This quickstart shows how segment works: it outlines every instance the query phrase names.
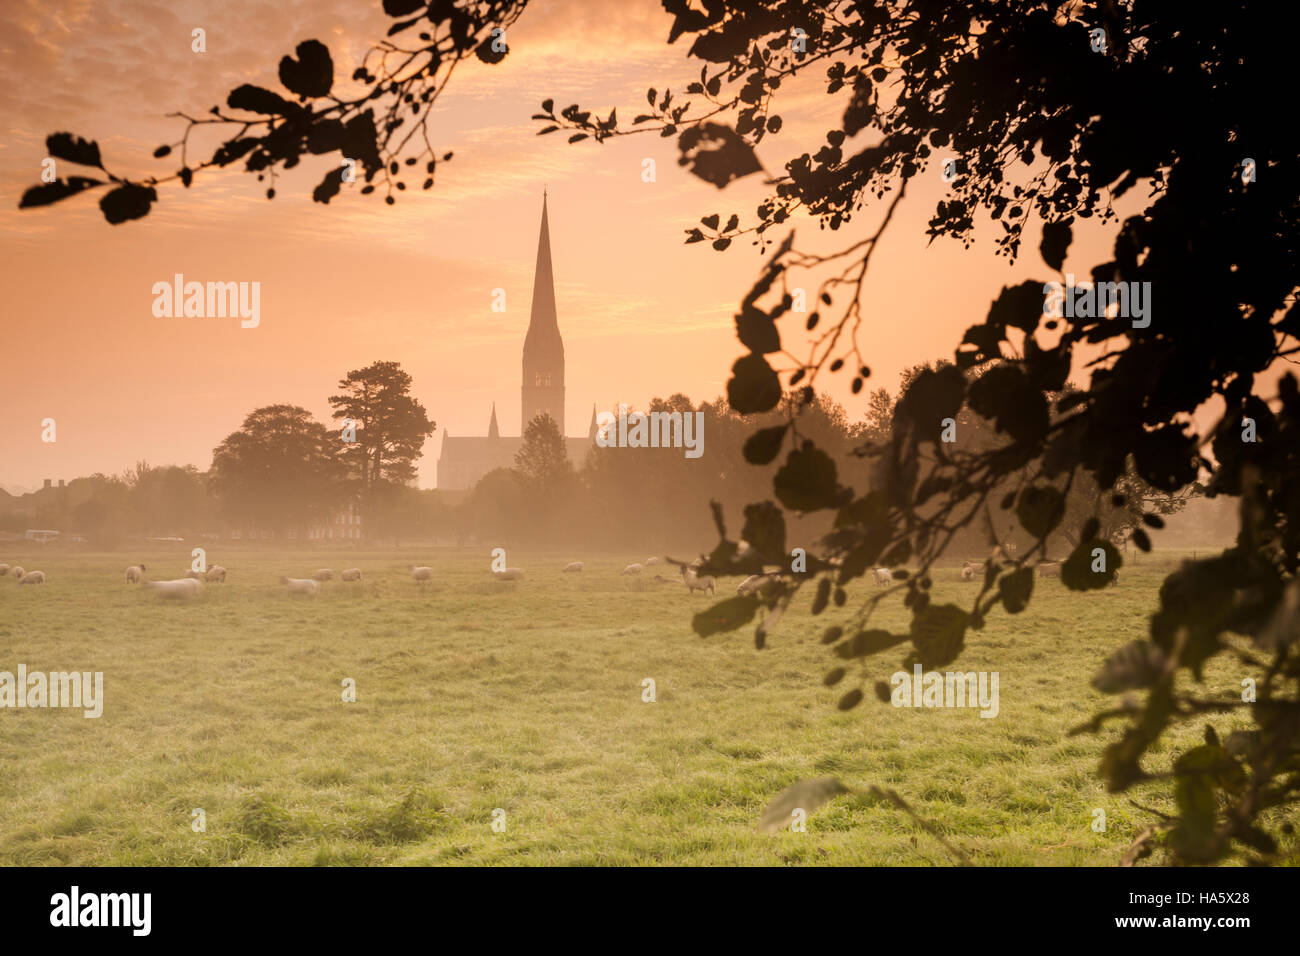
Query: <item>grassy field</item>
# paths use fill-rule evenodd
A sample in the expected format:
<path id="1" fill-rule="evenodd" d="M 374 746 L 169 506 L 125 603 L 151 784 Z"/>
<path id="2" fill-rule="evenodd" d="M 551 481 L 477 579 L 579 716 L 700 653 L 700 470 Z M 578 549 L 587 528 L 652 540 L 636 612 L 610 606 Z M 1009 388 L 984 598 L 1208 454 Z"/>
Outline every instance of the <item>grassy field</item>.
<path id="1" fill-rule="evenodd" d="M 1029 610 L 1016 617 L 996 613 L 955 666 L 1000 673 L 1000 714 L 983 720 L 974 709 L 897 709 L 870 699 L 844 714 L 820 678 L 834 662 L 817 638 L 837 615 L 809 616 L 809 591 L 759 653 L 749 628 L 705 641 L 690 630 L 690 614 L 712 602 L 681 587 L 617 575 L 633 555 L 590 559 L 584 574 L 559 573 L 575 555 L 510 553 L 528 578 L 516 584 L 490 579 L 486 553 L 220 551 L 208 559 L 230 568 L 230 579 L 191 604 L 163 603 L 122 580 L 124 565 L 143 557 L 153 577 L 173 577 L 189 565 L 187 549 L 139 555 L 20 551 L 0 559 L 47 571 L 44 588 L 0 579 L 0 669 L 103 671 L 104 716 L 85 720 L 80 710 L 0 710 L 0 864 L 253 865 L 298 864 L 949 864 L 951 857 L 901 810 L 867 796 L 844 796 L 809 816 L 806 833 L 758 834 L 754 826 L 767 800 L 796 779 L 834 775 L 850 785 L 891 786 L 978 864 L 1113 865 L 1149 817 L 1128 799 L 1168 810 L 1160 789 L 1108 795 L 1093 773 L 1102 745 L 1117 735 L 1066 737 L 1107 699 L 1087 685 L 1105 654 L 1143 633 L 1159 580 L 1183 555 L 1158 553 L 1126 566 L 1119 587 L 1087 595 L 1071 594 L 1057 581 L 1041 581 Z M 365 570 L 361 586 L 330 582 L 317 599 L 287 596 L 276 578 L 356 565 Z M 974 588 L 948 568 L 936 583 L 937 593 L 967 603 Z M 1206 681 L 1218 693 L 1238 695 L 1242 673 L 1212 670 Z M 421 588 L 408 577 L 412 563 L 432 564 L 436 581 Z M 877 657 L 876 676 L 887 678 L 903 655 L 896 650 Z M 907 626 L 896 600 L 880 620 L 883 626 Z M 356 703 L 341 700 L 343 679 L 355 679 Z M 655 703 L 641 701 L 645 677 L 658 685 Z M 1091 829 L 1095 807 L 1106 810 L 1106 833 Z M 191 830 L 194 808 L 206 816 L 206 833 Z M 504 833 L 491 828 L 496 808 L 506 811 Z M 1149 766 L 1167 765 L 1173 748 L 1164 747 Z"/>

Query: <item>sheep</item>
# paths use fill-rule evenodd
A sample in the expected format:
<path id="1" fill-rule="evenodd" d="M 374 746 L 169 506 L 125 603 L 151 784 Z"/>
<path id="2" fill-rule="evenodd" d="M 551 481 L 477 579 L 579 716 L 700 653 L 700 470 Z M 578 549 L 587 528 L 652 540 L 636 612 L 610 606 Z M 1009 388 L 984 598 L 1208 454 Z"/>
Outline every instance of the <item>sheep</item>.
<path id="1" fill-rule="evenodd" d="M 647 567 L 656 565 L 660 563 L 660 558 L 656 556 L 651 556 L 646 558 L 642 564 Z"/>
<path id="2" fill-rule="evenodd" d="M 1116 570 L 1112 572 L 1112 577 L 1109 586 L 1113 587 L 1117 586 L 1119 578 L 1119 572 L 1117 568 Z"/>
<path id="3" fill-rule="evenodd" d="M 427 566 L 413 567 L 411 572 L 413 579 L 417 582 L 427 582 L 432 580 L 432 568 Z"/>
<path id="4" fill-rule="evenodd" d="M 499 580 L 506 581 L 515 581 L 523 579 L 524 573 L 522 569 L 515 567 L 509 567 L 501 571 L 496 571 L 492 572 L 494 577 Z"/>
<path id="5" fill-rule="evenodd" d="M 637 563 L 634 563 L 627 566 L 620 572 L 621 576 L 632 575 L 637 575 L 641 573 L 643 569 L 641 564 Z"/>
<path id="6" fill-rule="evenodd" d="M 9 570 L 10 565 L 6 564 L 0 564 L 0 577 L 6 576 Z"/>
<path id="7" fill-rule="evenodd" d="M 203 585 L 201 580 L 188 577 L 176 580 L 147 582 L 145 586 L 156 593 L 161 599 L 178 600 L 186 600 L 198 597 L 201 593 Z"/>
<path id="8" fill-rule="evenodd" d="M 205 581 L 224 583 L 226 579 L 227 570 L 222 566 L 218 565 L 214 565 L 206 571 Z"/>
<path id="9" fill-rule="evenodd" d="M 306 594 L 314 597 L 320 591 L 320 586 L 319 582 L 313 579 L 301 579 L 285 577 L 280 578 L 281 583 L 285 585 L 288 592 L 292 594 Z"/>
<path id="10" fill-rule="evenodd" d="M 961 571 L 961 576 L 964 581 L 970 581 L 974 580 L 976 571 L 981 566 L 977 563 L 968 561 L 964 561 Z"/>
<path id="11" fill-rule="evenodd" d="M 582 572 L 585 566 L 583 562 L 579 561 L 576 561 L 566 564 L 562 571 L 566 573 L 578 572 Z"/>
<path id="12" fill-rule="evenodd" d="M 697 572 L 702 562 L 698 561 L 689 566 L 683 565 L 680 570 L 683 582 L 692 596 L 695 590 L 698 589 L 706 593 L 716 595 L 716 588 L 715 579 L 711 576 L 701 576 Z"/>
<path id="13" fill-rule="evenodd" d="M 21 579 L 25 573 L 24 569 L 20 566 L 15 566 L 10 569 L 9 574 L 16 579 Z"/>
<path id="14" fill-rule="evenodd" d="M 1048 561 L 1037 564 L 1037 577 L 1060 577 L 1062 565 L 1060 561 Z"/>
<path id="15" fill-rule="evenodd" d="M 737 595 L 744 596 L 758 593 L 764 585 L 771 581 L 777 580 L 779 575 L 772 573 L 767 573 L 759 575 L 751 575 L 744 579 L 737 587 Z"/>
<path id="16" fill-rule="evenodd" d="M 872 574 L 874 581 L 877 586 L 885 586 L 892 582 L 892 573 L 889 568 L 881 567 L 872 568 Z"/>
<path id="17" fill-rule="evenodd" d="M 125 578 L 127 583 L 139 583 L 142 579 L 146 567 L 142 562 L 141 564 L 128 567 L 125 573 Z"/>
<path id="18" fill-rule="evenodd" d="M 322 568 L 315 571 L 312 576 L 312 579 L 321 582 L 332 580 L 333 574 L 332 569 L 326 569 Z"/>
<path id="19" fill-rule="evenodd" d="M 358 568 L 345 569 L 341 573 L 341 580 L 344 582 L 359 582 L 362 578 L 362 571 Z"/>
<path id="20" fill-rule="evenodd" d="M 45 572 L 38 570 L 32 570 L 24 573 L 19 582 L 20 585 L 37 584 L 45 584 Z"/>

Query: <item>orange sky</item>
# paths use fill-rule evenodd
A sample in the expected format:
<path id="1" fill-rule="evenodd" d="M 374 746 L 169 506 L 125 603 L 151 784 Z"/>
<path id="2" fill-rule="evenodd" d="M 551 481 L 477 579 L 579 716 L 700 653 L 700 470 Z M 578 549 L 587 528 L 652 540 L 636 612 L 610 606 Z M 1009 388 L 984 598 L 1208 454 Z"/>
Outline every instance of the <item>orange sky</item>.
<path id="1" fill-rule="evenodd" d="M 568 432 L 584 433 L 593 401 L 605 408 L 682 390 L 696 400 L 717 397 L 738 354 L 731 316 L 759 270 L 760 257 L 745 241 L 722 253 L 682 242 L 684 231 L 710 212 L 750 216 L 767 189 L 754 175 L 721 192 L 677 167 L 674 141 L 653 135 L 569 146 L 560 134 L 539 138 L 530 116 L 547 96 L 600 111 L 636 112 L 648 86 L 682 88 L 700 72 L 683 42 L 665 46 L 670 20 L 656 0 L 536 0 L 507 38 L 512 51 L 500 65 L 458 68 L 431 125 L 435 147 L 456 153 L 431 192 L 409 191 L 392 208 L 349 187 L 327 207 L 311 202 L 310 190 L 337 157 L 307 158 L 303 170 L 281 178 L 271 203 L 254 177 L 234 171 L 203 174 L 190 191 L 168 183 L 148 218 L 113 228 L 84 195 L 52 208 L 18 212 L 21 191 L 38 181 L 46 134 L 64 129 L 98 140 L 109 166 L 133 175 L 174 171 L 175 159 L 151 160 L 153 147 L 177 138 L 182 127 L 167 111 L 203 112 L 244 81 L 276 88 L 275 64 L 301 40 L 316 37 L 331 47 L 337 80 L 347 77 L 390 22 L 377 0 L 154 2 L 8 0 L 0 9 L 0 238 L 6 298 L 0 347 L 0 487 L 25 491 L 48 479 L 120 472 L 138 460 L 209 467 L 212 448 L 257 405 L 300 403 L 328 422 L 327 397 L 345 372 L 379 359 L 400 361 L 439 430 L 420 463 L 420 486 L 433 486 L 440 433 L 483 434 L 495 400 L 503 434 L 518 434 L 520 353 L 527 322 L 543 185 L 547 185 L 559 320 L 566 347 Z M 950 354 L 966 326 L 981 320 L 1002 285 L 1054 277 L 1038 257 L 1033 233 L 1015 267 L 996 257 L 986 228 L 969 251 L 950 241 L 927 248 L 924 227 L 945 187 L 936 168 L 913 185 L 873 263 L 866 293 L 870 322 L 861 339 L 878 384 L 894 389 L 902 367 Z M 261 326 L 242 330 L 237 319 L 154 318 L 152 285 L 180 273 L 196 281 L 260 281 Z M 814 83 L 784 89 L 776 105 L 786 125 L 758 149 L 768 170 L 818 146 L 846 104 Z M 868 206 L 848 229 L 823 237 L 812 220 L 795 220 L 802 248 L 830 250 L 874 230 L 880 212 Z M 1105 233 L 1078 233 L 1065 270 L 1102 261 L 1110 242 Z M 782 334 L 803 353 L 802 325 L 785 321 Z M 190 52 L 192 28 L 207 30 L 207 53 Z M 491 290 L 506 288 L 508 312 L 491 312 Z M 645 156 L 657 160 L 657 183 L 640 180 Z M 57 442 L 40 441 L 44 418 L 57 421 Z M 856 416 L 863 408 L 845 389 L 837 395 Z"/>

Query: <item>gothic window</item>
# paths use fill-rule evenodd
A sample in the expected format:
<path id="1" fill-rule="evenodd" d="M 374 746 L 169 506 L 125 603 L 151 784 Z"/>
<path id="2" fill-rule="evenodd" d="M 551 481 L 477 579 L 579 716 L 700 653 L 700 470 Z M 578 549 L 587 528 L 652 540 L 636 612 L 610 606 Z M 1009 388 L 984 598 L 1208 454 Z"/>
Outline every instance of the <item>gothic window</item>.
<path id="1" fill-rule="evenodd" d="M 545 376 L 545 385 L 550 388 L 551 385 L 551 376 L 548 372 Z"/>
<path id="2" fill-rule="evenodd" d="M 539 371 L 535 373 L 535 386 L 542 386 L 542 373 Z"/>

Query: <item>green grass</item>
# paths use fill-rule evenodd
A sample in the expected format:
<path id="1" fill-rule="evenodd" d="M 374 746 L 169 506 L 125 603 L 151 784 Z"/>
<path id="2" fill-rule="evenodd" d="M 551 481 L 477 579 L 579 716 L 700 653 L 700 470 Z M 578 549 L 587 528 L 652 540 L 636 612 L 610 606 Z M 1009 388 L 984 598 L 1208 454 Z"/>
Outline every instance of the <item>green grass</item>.
<path id="1" fill-rule="evenodd" d="M 1116 735 L 1066 737 L 1107 700 L 1087 683 L 1108 652 L 1143 633 L 1159 581 L 1180 555 L 1155 555 L 1125 567 L 1121 587 L 1086 595 L 1068 593 L 1058 581 L 1041 582 L 1030 609 L 1015 618 L 1000 612 L 970 638 L 959 669 L 1000 672 L 1000 715 L 982 720 L 976 710 L 896 709 L 869 698 L 851 713 L 834 708 L 846 685 L 825 689 L 820 678 L 834 662 L 818 636 L 843 615 L 809 616 L 807 592 L 759 653 L 749 628 L 705 641 L 691 633 L 690 614 L 712 603 L 677 586 L 617 575 L 630 556 L 509 553 L 529 576 L 517 584 L 490 579 L 486 552 L 213 552 L 231 575 L 193 604 L 162 603 L 122 579 L 125 565 L 142 557 L 151 568 L 185 569 L 188 550 L 130 556 L 28 550 L 0 557 L 48 573 L 44 588 L 0 579 L 0 669 L 103 671 L 106 709 L 98 721 L 71 710 L 0 710 L 0 864 L 155 865 L 592 864 L 948 864 L 944 849 L 895 807 L 867 796 L 845 795 L 809 816 L 807 833 L 759 834 L 754 826 L 767 800 L 796 779 L 835 775 L 848 784 L 891 786 L 978 864 L 1113 865 L 1148 817 L 1128 800 L 1170 810 L 1160 787 L 1108 795 L 1094 773 L 1101 747 Z M 276 578 L 354 565 L 365 569 L 361 586 L 330 582 L 317 600 L 285 595 Z M 937 598 L 968 602 L 973 590 L 950 567 L 936 580 Z M 1206 682 L 1215 693 L 1236 695 L 1244 672 L 1212 668 Z M 897 670 L 898 650 L 873 658 L 873 680 Z M 430 563 L 437 579 L 423 588 L 408 578 L 412 563 Z M 894 600 L 878 621 L 902 629 L 907 619 Z M 1148 765 L 1167 769 L 1174 748 L 1166 743 Z M 1094 807 L 1107 811 L 1106 833 L 1091 830 Z M 646 677 L 657 682 L 657 702 L 641 702 Z M 343 679 L 356 680 L 356 703 L 341 700 Z M 582 574 L 559 573 L 573 557 L 588 561 Z M 206 814 L 206 833 L 190 829 L 195 807 Z M 506 831 L 491 828 L 495 808 L 505 810 Z"/>

